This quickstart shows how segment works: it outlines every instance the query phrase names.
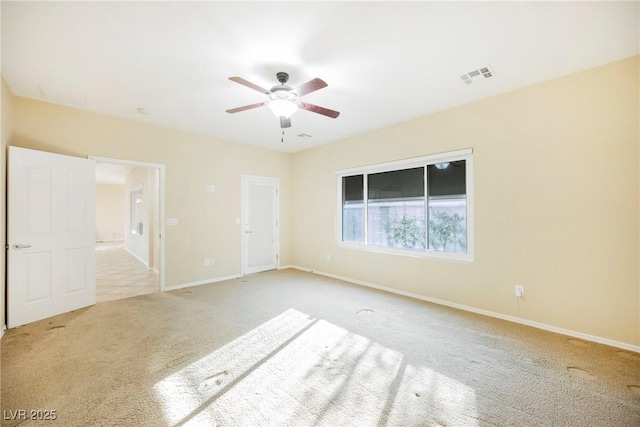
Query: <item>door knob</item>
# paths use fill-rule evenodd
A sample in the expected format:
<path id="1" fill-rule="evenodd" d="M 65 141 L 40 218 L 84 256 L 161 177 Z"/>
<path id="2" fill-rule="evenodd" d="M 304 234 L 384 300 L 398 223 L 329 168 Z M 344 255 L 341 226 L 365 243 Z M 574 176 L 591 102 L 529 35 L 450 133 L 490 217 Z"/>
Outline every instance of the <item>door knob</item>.
<path id="1" fill-rule="evenodd" d="M 32 245 L 20 244 L 14 244 L 13 247 L 13 249 L 24 249 L 32 247 L 30 246 Z"/>

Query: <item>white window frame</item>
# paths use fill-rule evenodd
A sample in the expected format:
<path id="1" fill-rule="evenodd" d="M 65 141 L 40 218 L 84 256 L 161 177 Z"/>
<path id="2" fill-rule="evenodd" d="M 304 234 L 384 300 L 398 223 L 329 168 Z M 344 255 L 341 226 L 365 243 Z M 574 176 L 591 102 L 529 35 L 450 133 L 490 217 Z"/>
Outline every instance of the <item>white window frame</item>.
<path id="1" fill-rule="evenodd" d="M 337 216 L 335 233 L 337 246 L 351 249 L 416 257 L 467 262 L 474 262 L 474 214 L 473 149 L 467 149 L 383 163 L 360 167 L 340 170 L 335 172 L 337 179 Z M 425 168 L 431 164 L 465 160 L 466 196 L 467 253 L 459 253 L 430 250 L 427 243 L 425 249 L 420 251 L 388 247 L 372 246 L 367 244 L 367 175 L 377 173 L 421 167 Z M 342 218 L 343 211 L 342 177 L 365 174 L 363 185 L 365 233 L 364 243 L 342 242 Z M 428 194 L 425 193 L 425 209 L 428 209 Z M 428 229 L 427 223 L 424 229 Z"/>

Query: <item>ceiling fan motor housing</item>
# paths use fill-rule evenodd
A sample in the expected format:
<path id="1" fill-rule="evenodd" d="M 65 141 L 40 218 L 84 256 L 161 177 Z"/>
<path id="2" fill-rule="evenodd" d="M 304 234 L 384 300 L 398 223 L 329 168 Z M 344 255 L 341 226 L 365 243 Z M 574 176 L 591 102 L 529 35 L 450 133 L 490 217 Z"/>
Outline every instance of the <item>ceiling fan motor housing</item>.
<path id="1" fill-rule="evenodd" d="M 288 81 L 289 77 L 288 73 L 284 72 L 277 72 L 276 77 L 277 75 L 277 80 L 282 84 L 284 85 Z"/>
<path id="2" fill-rule="evenodd" d="M 276 75 L 280 85 L 277 85 L 271 88 L 269 95 L 271 99 L 292 100 L 296 98 L 297 94 L 292 91 L 293 89 L 285 84 L 288 81 L 289 77 L 288 73 L 284 72 L 278 72 Z"/>

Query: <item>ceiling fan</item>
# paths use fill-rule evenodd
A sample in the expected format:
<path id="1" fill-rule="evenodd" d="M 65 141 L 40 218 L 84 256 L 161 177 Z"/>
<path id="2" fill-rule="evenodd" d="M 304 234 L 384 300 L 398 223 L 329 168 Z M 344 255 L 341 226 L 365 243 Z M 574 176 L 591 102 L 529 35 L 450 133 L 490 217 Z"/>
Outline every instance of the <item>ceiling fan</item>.
<path id="1" fill-rule="evenodd" d="M 291 115 L 299 109 L 302 109 L 334 118 L 338 117 L 340 113 L 336 111 L 301 101 L 299 98 L 310 93 L 318 90 L 327 87 L 327 83 L 317 77 L 295 88 L 286 85 L 289 78 L 288 72 L 278 72 L 276 76 L 280 84 L 275 86 L 268 90 L 250 82 L 240 77 L 230 77 L 229 79 L 233 81 L 265 94 L 269 97 L 268 101 L 243 106 L 227 110 L 228 113 L 235 113 L 267 105 L 280 120 L 280 128 L 286 128 L 291 127 Z"/>

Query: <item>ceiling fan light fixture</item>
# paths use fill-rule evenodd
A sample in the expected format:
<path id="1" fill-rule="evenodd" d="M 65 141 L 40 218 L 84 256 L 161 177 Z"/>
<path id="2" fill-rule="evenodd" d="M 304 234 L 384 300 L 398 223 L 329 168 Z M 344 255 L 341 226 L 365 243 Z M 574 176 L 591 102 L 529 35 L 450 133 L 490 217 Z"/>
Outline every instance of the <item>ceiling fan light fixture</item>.
<path id="1" fill-rule="evenodd" d="M 264 106 L 268 106 L 279 120 L 282 129 L 291 127 L 291 116 L 299 109 L 305 110 L 332 118 L 337 118 L 340 114 L 340 112 L 308 103 L 299 101 L 298 98 L 328 86 L 326 82 L 319 78 L 315 78 L 295 88 L 291 88 L 285 84 L 288 80 L 288 74 L 284 72 L 280 72 L 276 75 L 280 84 L 275 86 L 269 90 L 248 81 L 240 77 L 229 77 L 230 80 L 259 92 L 267 96 L 269 100 L 226 110 L 227 113 L 236 113 Z"/>
<path id="2" fill-rule="evenodd" d="M 298 106 L 293 102 L 286 100 L 276 99 L 278 100 L 273 100 L 269 102 L 268 106 L 273 113 L 278 117 L 282 117 L 289 118 L 298 110 Z"/>

